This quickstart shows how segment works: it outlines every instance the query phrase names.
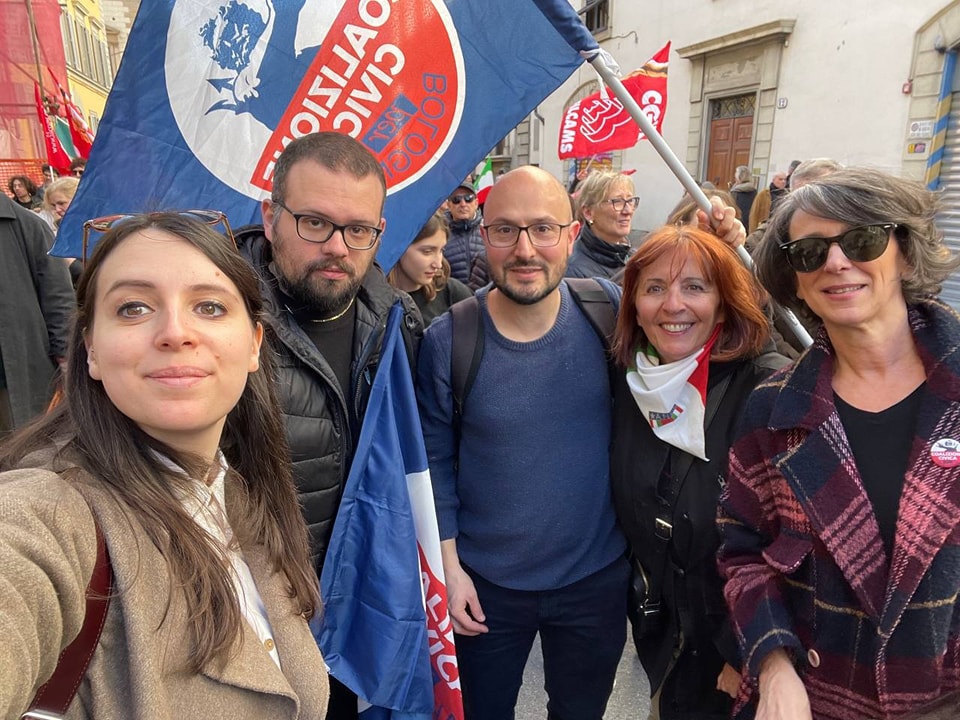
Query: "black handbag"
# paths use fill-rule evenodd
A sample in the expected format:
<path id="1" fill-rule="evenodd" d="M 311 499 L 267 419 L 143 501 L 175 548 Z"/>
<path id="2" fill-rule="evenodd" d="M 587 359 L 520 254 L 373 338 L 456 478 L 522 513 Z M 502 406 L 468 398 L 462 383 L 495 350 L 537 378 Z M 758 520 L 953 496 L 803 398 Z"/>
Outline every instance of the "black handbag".
<path id="1" fill-rule="evenodd" d="M 631 575 L 628 587 L 628 600 L 627 613 L 633 629 L 634 639 L 640 639 L 655 633 L 661 622 L 659 593 L 653 594 L 650 582 L 650 577 L 637 557 L 630 554 L 628 558 L 631 566 Z"/>

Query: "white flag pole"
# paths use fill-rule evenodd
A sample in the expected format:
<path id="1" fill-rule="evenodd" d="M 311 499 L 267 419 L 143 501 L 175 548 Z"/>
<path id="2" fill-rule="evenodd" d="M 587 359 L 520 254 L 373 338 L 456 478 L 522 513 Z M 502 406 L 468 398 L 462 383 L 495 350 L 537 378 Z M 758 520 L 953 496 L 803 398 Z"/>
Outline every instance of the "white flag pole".
<path id="1" fill-rule="evenodd" d="M 646 137 L 676 177 L 702 210 L 711 215 L 712 206 L 709 200 L 686 169 L 624 86 L 618 77 L 619 69 L 612 57 L 604 51 L 581 53 L 589 62 L 636 122 Z M 777 310 L 788 324 L 791 330 L 804 347 L 809 347 L 813 341 L 810 335 L 788 308 L 778 306 Z M 753 268 L 753 260 L 742 245 L 737 248 L 738 254 L 748 268 Z"/>

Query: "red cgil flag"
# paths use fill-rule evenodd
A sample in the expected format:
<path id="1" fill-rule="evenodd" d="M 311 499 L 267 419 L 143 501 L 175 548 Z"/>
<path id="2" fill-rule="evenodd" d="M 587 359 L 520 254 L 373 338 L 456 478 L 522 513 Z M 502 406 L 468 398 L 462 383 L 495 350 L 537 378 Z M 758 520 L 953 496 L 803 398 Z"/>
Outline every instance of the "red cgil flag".
<path id="1" fill-rule="evenodd" d="M 62 173 L 67 173 L 72 159 L 63 148 L 57 136 L 51 119 L 48 115 L 44 106 L 39 85 L 35 82 L 35 100 L 38 119 L 42 127 L 48 163 Z"/>
<path id="2" fill-rule="evenodd" d="M 67 119 L 69 123 L 71 137 L 76 150 L 82 158 L 87 159 L 95 136 L 87 124 L 79 107 L 73 102 L 69 92 L 62 87 L 54 75 L 53 80 L 57 87 L 65 107 Z"/>
<path id="3" fill-rule="evenodd" d="M 572 105 L 565 111 L 560 133 L 558 154 L 560 159 L 589 157 L 604 152 L 629 148 L 645 137 L 620 101 L 604 89 L 587 97 Z M 670 41 L 641 68 L 623 79 L 623 84 L 660 133 L 667 100 L 667 72 L 670 46 Z"/>

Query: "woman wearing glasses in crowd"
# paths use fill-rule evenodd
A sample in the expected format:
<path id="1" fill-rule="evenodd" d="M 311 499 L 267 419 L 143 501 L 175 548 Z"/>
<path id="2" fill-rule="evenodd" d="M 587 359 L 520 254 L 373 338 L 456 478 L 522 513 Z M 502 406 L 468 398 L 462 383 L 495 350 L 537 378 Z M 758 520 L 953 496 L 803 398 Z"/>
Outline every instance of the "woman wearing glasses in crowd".
<path id="1" fill-rule="evenodd" d="M 631 178 L 621 173 L 605 170 L 591 172 L 579 186 L 577 194 L 577 214 L 582 224 L 567 266 L 566 275 L 570 277 L 594 277 L 611 278 L 622 270 L 632 251 L 628 238 L 634 213 L 639 203 Z"/>
<path id="2" fill-rule="evenodd" d="M 100 238 L 78 287 L 78 317 L 71 339 L 62 403 L 0 447 L 0 628 L 0 717 L 19 717 L 84 623 L 84 597 L 98 554 L 98 532 L 105 539 L 114 578 L 113 591 L 99 642 L 67 715 L 75 717 L 323 718 L 327 702 L 326 671 L 306 621 L 319 609 L 318 589 L 289 467 L 268 353 L 262 353 L 261 303 L 256 275 L 231 244 L 210 226 L 223 216 L 198 212 L 122 217 Z"/>
<path id="3" fill-rule="evenodd" d="M 449 227 L 443 214 L 437 212 L 428 220 L 387 276 L 388 282 L 395 287 L 408 293 L 414 300 L 422 315 L 424 326 L 428 326 L 434 319 L 445 312 L 453 304 L 474 294 L 469 287 L 450 275 L 450 266 L 443 254 L 449 235 Z"/>
<path id="4" fill-rule="evenodd" d="M 635 568 L 640 564 L 648 587 L 645 608 L 636 608 L 637 597 L 631 600 L 631 619 L 636 647 L 654 694 L 650 718 L 685 720 L 728 719 L 739 682 L 739 650 L 729 624 L 715 558 L 719 540 L 715 520 L 729 449 L 747 396 L 759 382 L 789 361 L 769 349 L 770 327 L 762 306 L 768 297 L 731 247 L 715 236 L 692 225 L 667 225 L 647 237 L 625 267 L 622 301 L 613 342 L 614 358 L 621 370 L 614 382 L 614 429 L 611 456 L 611 476 L 618 519 L 629 543 Z"/>
<path id="5" fill-rule="evenodd" d="M 731 452 L 730 472 L 719 514 L 721 571 L 726 579 L 725 593 L 741 642 L 747 681 L 741 686 L 742 716 L 762 718 L 852 720 L 900 717 L 960 685 L 960 317 L 935 299 L 945 278 L 958 266 L 934 224 L 935 196 L 917 184 L 870 169 L 839 170 L 788 194 L 773 217 L 755 256 L 760 278 L 776 299 L 823 322 L 813 346 L 789 369 L 758 388 L 748 401 L 741 433 Z"/>

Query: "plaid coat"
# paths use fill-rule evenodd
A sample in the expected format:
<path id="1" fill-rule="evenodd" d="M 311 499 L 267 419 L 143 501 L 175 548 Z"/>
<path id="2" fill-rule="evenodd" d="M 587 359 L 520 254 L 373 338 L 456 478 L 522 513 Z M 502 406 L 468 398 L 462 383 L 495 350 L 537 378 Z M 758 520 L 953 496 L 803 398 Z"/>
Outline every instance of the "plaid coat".
<path id="1" fill-rule="evenodd" d="M 721 535 L 720 570 L 726 579 L 725 594 L 742 647 L 745 669 L 738 710 L 747 718 L 756 698 L 758 667 L 768 652 L 783 646 L 792 655 L 810 697 L 814 718 L 842 720 L 896 717 L 960 686 L 960 467 L 944 468 L 932 462 L 931 447 L 940 438 L 960 439 L 960 316 L 941 304 L 928 302 L 909 308 L 909 322 L 927 377 L 901 497 L 892 559 L 887 553 L 834 404 L 831 382 L 834 351 L 824 331 L 797 363 L 762 383 L 748 401 L 741 434 L 731 451 L 728 483 L 722 495 L 718 521 Z"/>

